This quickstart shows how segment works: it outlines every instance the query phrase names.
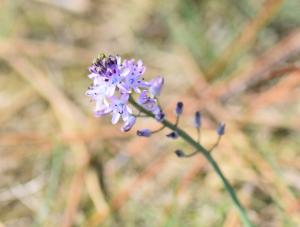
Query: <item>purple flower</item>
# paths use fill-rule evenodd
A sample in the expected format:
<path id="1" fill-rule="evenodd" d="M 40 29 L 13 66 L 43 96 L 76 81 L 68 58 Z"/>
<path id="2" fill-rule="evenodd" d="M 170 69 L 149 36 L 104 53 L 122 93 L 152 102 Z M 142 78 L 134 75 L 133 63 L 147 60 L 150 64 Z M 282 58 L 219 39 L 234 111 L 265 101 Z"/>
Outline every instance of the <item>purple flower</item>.
<path id="1" fill-rule="evenodd" d="M 149 90 L 150 94 L 154 96 L 159 96 L 163 85 L 164 83 L 164 78 L 160 76 L 157 77 L 150 81 L 150 85 Z"/>
<path id="2" fill-rule="evenodd" d="M 134 59 L 122 61 L 119 56 L 106 56 L 102 54 L 95 59 L 93 63 L 89 68 L 90 74 L 87 76 L 92 80 L 92 84 L 89 87 L 86 93 L 95 104 L 94 112 L 96 117 L 98 117 L 109 114 L 112 114 L 112 124 L 116 124 L 121 117 L 125 123 L 120 130 L 125 131 L 130 130 L 135 123 L 136 119 L 132 114 L 132 110 L 129 106 L 129 96 L 134 92 L 140 94 L 138 101 L 138 103 L 153 114 L 157 120 L 163 120 L 164 115 L 157 102 L 155 96 L 159 95 L 163 82 L 163 77 L 158 77 L 151 81 L 151 83 L 144 81 L 143 75 L 145 71 L 145 67 L 141 60 L 135 61 Z"/>
<path id="3" fill-rule="evenodd" d="M 123 121 L 126 122 L 131 114 L 132 114 L 132 112 L 131 108 L 127 105 L 129 96 L 127 95 L 122 95 L 120 98 L 112 97 L 109 109 L 112 113 L 112 124 L 116 124 L 122 116 Z"/>
<path id="4" fill-rule="evenodd" d="M 148 96 L 147 91 L 148 90 L 143 90 L 139 96 L 138 101 L 138 103 L 142 105 L 149 101 L 151 98 Z"/>
<path id="5" fill-rule="evenodd" d="M 138 99 L 138 103 L 144 107 L 147 110 L 151 112 L 155 115 L 159 114 L 160 113 L 160 109 L 158 105 L 157 104 L 157 100 L 148 96 L 148 92 L 145 90 L 143 90 L 140 95 Z"/>
<path id="6" fill-rule="evenodd" d="M 128 100 L 129 96 L 126 94 L 124 94 L 119 97 L 115 97 L 115 96 L 108 98 L 104 97 L 103 99 L 98 98 L 96 101 L 95 114 L 98 117 L 112 113 L 112 124 L 116 124 L 122 116 L 123 122 L 127 122 L 132 113 L 131 109 L 128 105 Z"/>
<path id="7" fill-rule="evenodd" d="M 122 82 L 125 76 L 126 77 L 127 76 L 130 70 L 127 68 L 122 66 L 121 59 L 119 56 L 113 56 L 105 57 L 105 55 L 102 55 L 96 59 L 93 64 L 89 68 L 90 73 L 89 78 L 93 79 L 93 86 L 97 86 L 99 84 L 105 84 L 106 88 L 106 95 L 111 97 L 112 96 L 113 96 L 115 91 L 117 87 L 124 92 L 126 91 Z"/>
<path id="8" fill-rule="evenodd" d="M 106 68 L 105 63 L 106 56 L 104 54 L 100 54 L 93 62 L 93 63 L 89 68 L 89 70 L 92 74 L 97 75 L 103 73 L 105 73 Z"/>
<path id="9" fill-rule="evenodd" d="M 218 135 L 221 136 L 225 134 L 225 123 L 220 123 L 217 129 L 218 130 L 216 130 Z"/>
<path id="10" fill-rule="evenodd" d="M 138 136 L 145 137 L 150 137 L 152 133 L 151 130 L 147 129 L 141 129 L 143 130 L 138 130 L 137 133 Z"/>
<path id="11" fill-rule="evenodd" d="M 86 95 L 90 97 L 92 101 L 94 101 L 96 104 L 94 110 L 95 114 L 97 117 L 108 114 L 110 111 L 108 110 L 109 104 L 107 99 L 108 95 L 108 88 L 105 83 L 98 78 L 96 78 L 93 83 L 88 89 L 86 93 Z"/>
<path id="12" fill-rule="evenodd" d="M 121 62 L 121 58 L 118 56 L 111 56 L 107 57 L 103 54 L 102 54 L 96 58 L 93 63 L 89 68 L 89 71 L 93 74 L 105 77 L 109 77 L 111 76 L 110 73 L 116 73 L 122 71 L 120 70 Z"/>
<path id="13" fill-rule="evenodd" d="M 128 131 L 132 128 L 136 121 L 136 117 L 132 116 L 128 116 L 130 117 L 128 119 L 122 127 L 121 129 L 123 132 L 127 132 Z"/>
<path id="14" fill-rule="evenodd" d="M 123 65 L 128 71 L 128 73 L 124 80 L 124 88 L 129 92 L 130 92 L 132 88 L 136 93 L 140 93 L 141 92 L 140 88 L 145 88 L 149 86 L 148 82 L 145 82 L 141 75 L 143 75 L 145 71 L 145 67 L 144 67 L 142 62 L 140 59 L 136 64 L 133 59 L 131 60 L 125 60 L 123 64 Z"/>

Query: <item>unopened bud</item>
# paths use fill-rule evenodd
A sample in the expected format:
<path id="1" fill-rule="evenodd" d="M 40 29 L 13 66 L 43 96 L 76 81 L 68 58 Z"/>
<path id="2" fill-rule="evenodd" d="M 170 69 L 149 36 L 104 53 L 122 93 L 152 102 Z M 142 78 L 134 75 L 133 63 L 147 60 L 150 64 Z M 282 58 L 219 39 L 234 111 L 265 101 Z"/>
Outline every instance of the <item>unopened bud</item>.
<path id="1" fill-rule="evenodd" d="M 175 151 L 175 153 L 177 156 L 177 157 L 181 158 L 185 156 L 185 154 L 181 149 L 180 151 L 179 149 Z"/>
<path id="2" fill-rule="evenodd" d="M 225 134 L 225 123 L 220 123 L 217 129 L 218 130 L 216 130 L 218 135 L 221 136 Z"/>
<path id="3" fill-rule="evenodd" d="M 145 137 L 150 137 L 152 133 L 151 130 L 147 129 L 141 129 L 143 130 L 138 130 L 137 133 L 138 136 Z"/>
<path id="4" fill-rule="evenodd" d="M 178 137 L 178 133 L 176 131 L 172 131 L 172 132 L 166 135 L 168 137 L 173 139 L 177 139 Z"/>
<path id="5" fill-rule="evenodd" d="M 182 114 L 183 110 L 183 102 L 178 102 L 176 106 L 176 116 L 178 116 Z"/>
<path id="6" fill-rule="evenodd" d="M 202 120 L 201 117 L 201 112 L 199 111 L 198 110 L 195 114 L 194 123 L 196 128 L 200 128 L 201 126 L 202 121 L 200 120 Z"/>

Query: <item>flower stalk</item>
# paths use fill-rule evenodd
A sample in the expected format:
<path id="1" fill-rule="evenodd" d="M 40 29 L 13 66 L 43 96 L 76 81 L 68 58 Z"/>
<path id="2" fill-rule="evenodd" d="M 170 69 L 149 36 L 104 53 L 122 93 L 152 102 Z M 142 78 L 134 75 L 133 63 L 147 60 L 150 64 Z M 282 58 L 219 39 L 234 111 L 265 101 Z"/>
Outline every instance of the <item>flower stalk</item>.
<path id="1" fill-rule="evenodd" d="M 177 124 L 172 123 L 166 119 L 165 119 L 161 121 L 161 124 L 165 127 L 177 132 L 179 137 L 180 137 L 189 144 L 196 149 L 196 151 L 202 154 L 211 165 L 214 170 L 223 183 L 225 189 L 228 193 L 235 207 L 239 213 L 241 219 L 244 225 L 244 226 L 249 227 L 253 226 L 249 218 L 245 209 L 240 202 L 233 187 L 231 185 L 225 176 L 217 163 L 208 150 L 203 147 L 200 143 L 195 140 L 188 134 L 183 130 L 177 126 Z M 151 112 L 147 110 L 142 106 L 137 103 L 133 98 L 131 95 L 129 98 L 129 102 L 139 111 L 145 114 L 150 117 L 155 119 L 155 115 Z"/>
<path id="2" fill-rule="evenodd" d="M 135 124 L 138 117 L 149 117 L 153 118 L 161 123 L 162 127 L 156 130 L 144 129 L 137 131 L 137 136 L 148 137 L 166 128 L 172 129 L 170 133 L 166 135 L 169 138 L 174 139 L 181 138 L 193 147 L 196 151 L 187 155 L 181 150 L 174 151 L 178 157 L 183 157 L 188 158 L 200 153 L 206 158 L 222 181 L 226 190 L 229 194 L 235 206 L 239 212 L 243 224 L 248 227 L 252 226 L 245 210 L 241 204 L 233 188 L 224 175 L 217 163 L 212 156 L 211 152 L 219 143 L 220 139 L 225 133 L 225 123 L 221 123 L 217 129 L 218 139 L 214 146 L 208 150 L 200 144 L 201 113 L 199 111 L 195 113 L 195 125 L 198 134 L 196 140 L 178 126 L 179 118 L 183 112 L 183 102 L 178 102 L 175 110 L 176 118 L 176 122 L 172 123 L 166 119 L 162 108 L 159 103 L 158 96 L 160 95 L 164 82 L 163 77 L 158 76 L 150 81 L 145 81 L 143 75 L 146 69 L 141 60 L 136 61 L 133 59 L 130 60 L 126 59 L 122 61 L 121 56 L 105 55 L 99 55 L 89 68 L 90 73 L 88 78 L 92 79 L 92 83 L 86 93 L 95 104 L 94 112 L 96 117 L 108 115 L 112 116 L 111 124 L 116 124 L 121 118 L 124 123 L 120 130 L 127 133 Z M 130 103 L 138 110 L 138 114 L 134 114 L 129 104 Z M 136 102 L 133 98 L 134 94 L 138 96 Z"/>

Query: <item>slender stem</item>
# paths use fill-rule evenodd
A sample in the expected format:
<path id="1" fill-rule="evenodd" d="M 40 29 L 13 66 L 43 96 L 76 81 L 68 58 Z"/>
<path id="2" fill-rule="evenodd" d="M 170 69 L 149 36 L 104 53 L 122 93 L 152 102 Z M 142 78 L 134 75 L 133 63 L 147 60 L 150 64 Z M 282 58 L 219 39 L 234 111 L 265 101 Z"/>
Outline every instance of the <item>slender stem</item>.
<path id="1" fill-rule="evenodd" d="M 153 133 L 151 134 L 156 133 L 162 131 L 165 127 L 164 125 L 158 129 L 157 129 L 151 132 Z"/>
<path id="2" fill-rule="evenodd" d="M 201 135 L 201 130 L 199 126 L 197 129 L 197 142 L 200 143 Z"/>
<path id="3" fill-rule="evenodd" d="M 176 116 L 176 120 L 175 125 L 177 127 L 179 123 L 179 117 L 181 116 Z"/>
<path id="4" fill-rule="evenodd" d="M 161 123 L 166 127 L 174 131 L 177 131 L 178 135 L 184 140 L 192 146 L 200 153 L 206 158 L 222 181 L 226 190 L 230 196 L 231 199 L 234 205 L 238 211 L 241 219 L 244 225 L 245 226 L 249 227 L 253 226 L 251 223 L 250 219 L 249 219 L 245 209 L 241 204 L 238 198 L 234 189 L 224 175 L 222 171 L 217 163 L 211 155 L 209 151 L 204 148 L 201 144 L 196 141 L 189 135 L 183 130 L 177 127 L 176 125 L 165 119 Z M 152 113 L 141 106 L 137 103 L 135 101 L 131 96 L 129 102 L 140 111 L 153 118 L 155 118 L 154 117 L 153 113 Z"/>
<path id="5" fill-rule="evenodd" d="M 221 138 L 221 136 L 218 136 L 218 138 L 216 142 L 208 151 L 211 152 L 219 145 Z"/>
<path id="6" fill-rule="evenodd" d="M 189 154 L 184 154 L 183 158 L 184 157 L 185 158 L 189 158 L 199 153 L 200 152 L 197 151 L 193 152 Z"/>

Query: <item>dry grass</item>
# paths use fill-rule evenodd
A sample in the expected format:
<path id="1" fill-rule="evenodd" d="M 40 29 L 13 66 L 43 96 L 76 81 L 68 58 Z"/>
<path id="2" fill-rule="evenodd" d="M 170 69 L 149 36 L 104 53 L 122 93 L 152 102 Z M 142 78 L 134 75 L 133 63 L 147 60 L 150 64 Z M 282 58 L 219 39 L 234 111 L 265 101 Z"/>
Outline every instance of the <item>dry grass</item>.
<path id="1" fill-rule="evenodd" d="M 0 226 L 211 226 L 240 226 L 239 218 L 220 182 L 206 161 L 201 156 L 183 160 L 176 158 L 173 152 L 176 148 L 190 149 L 180 141 L 170 141 L 163 138 L 164 133 L 145 139 L 137 138 L 134 131 L 124 134 L 116 127 L 111 126 L 108 119 L 95 119 L 91 112 L 92 105 L 84 93 L 90 82 L 87 78 L 87 67 L 98 52 L 117 53 L 125 57 L 142 58 L 147 67 L 147 79 L 159 74 L 165 76 L 166 84 L 161 100 L 169 117 L 174 119 L 173 109 L 178 99 L 185 102 L 185 111 L 181 123 L 189 133 L 196 135 L 190 120 L 195 110 L 202 110 L 205 116 L 202 137 L 203 144 L 210 146 L 216 140 L 214 129 L 218 121 L 226 121 L 228 131 L 214 155 L 246 207 L 253 222 L 260 226 L 300 226 L 300 161 L 299 157 L 300 107 L 300 4 L 298 0 L 268 0 L 264 1 L 230 0 L 223 1 L 173 0 L 160 1 L 140 0 L 119 1 L 115 0 L 78 0 L 68 1 L 42 0 L 22 1 L 0 0 L 0 203 Z M 152 122 L 142 121 L 135 128 L 152 126 Z"/>

